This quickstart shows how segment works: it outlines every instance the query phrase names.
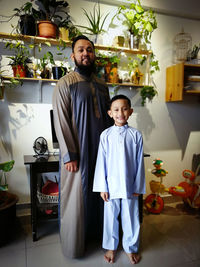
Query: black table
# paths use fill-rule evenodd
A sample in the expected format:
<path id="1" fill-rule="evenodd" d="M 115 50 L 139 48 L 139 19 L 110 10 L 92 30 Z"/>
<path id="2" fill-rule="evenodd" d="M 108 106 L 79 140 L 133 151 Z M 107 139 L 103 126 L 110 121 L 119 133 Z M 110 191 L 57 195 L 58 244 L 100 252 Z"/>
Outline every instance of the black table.
<path id="1" fill-rule="evenodd" d="M 59 170 L 59 156 L 52 156 L 54 155 L 47 156 L 37 157 L 30 155 L 25 155 L 24 158 L 24 164 L 30 166 L 30 184 L 31 204 L 31 217 L 32 235 L 33 241 L 37 241 L 38 240 L 37 231 L 38 222 L 37 201 L 37 180 L 38 174 L 42 173 L 51 172 L 58 172 Z"/>

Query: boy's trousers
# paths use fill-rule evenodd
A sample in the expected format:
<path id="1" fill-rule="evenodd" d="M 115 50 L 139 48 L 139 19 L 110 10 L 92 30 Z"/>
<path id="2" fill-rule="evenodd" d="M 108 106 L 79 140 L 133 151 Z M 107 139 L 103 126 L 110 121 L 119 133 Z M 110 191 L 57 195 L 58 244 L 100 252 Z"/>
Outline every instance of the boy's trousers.
<path id="1" fill-rule="evenodd" d="M 107 201 L 109 202 L 104 202 L 104 216 L 103 239 L 103 243 L 102 245 L 104 249 L 111 250 L 116 250 L 118 246 L 119 240 L 119 225 L 118 216 L 121 211 L 121 221 L 123 233 L 122 244 L 124 250 L 128 253 L 137 253 L 139 248 L 139 237 L 140 227 L 139 216 L 138 197 L 134 197 L 131 199 L 114 199 Z"/>

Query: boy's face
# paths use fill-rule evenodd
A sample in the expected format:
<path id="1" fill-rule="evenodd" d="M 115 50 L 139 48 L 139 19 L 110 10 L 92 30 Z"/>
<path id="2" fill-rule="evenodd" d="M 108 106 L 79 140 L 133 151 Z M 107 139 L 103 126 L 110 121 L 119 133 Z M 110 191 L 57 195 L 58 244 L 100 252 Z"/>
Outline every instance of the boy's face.
<path id="1" fill-rule="evenodd" d="M 113 102 L 109 111 L 108 112 L 109 116 L 114 119 L 116 127 L 117 126 L 122 126 L 126 124 L 129 117 L 133 112 L 133 109 L 128 105 L 128 101 L 125 99 L 118 99 Z"/>

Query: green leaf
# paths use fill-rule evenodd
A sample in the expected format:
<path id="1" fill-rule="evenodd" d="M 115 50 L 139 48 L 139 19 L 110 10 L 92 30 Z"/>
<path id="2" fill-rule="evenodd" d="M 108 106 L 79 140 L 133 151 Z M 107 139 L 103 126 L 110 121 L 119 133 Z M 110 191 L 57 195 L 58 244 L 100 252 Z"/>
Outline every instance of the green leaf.
<path id="1" fill-rule="evenodd" d="M 1 163 L 0 164 L 0 170 L 5 171 L 3 172 L 8 172 L 13 168 L 15 161 L 14 160 L 10 160 L 12 161 Z"/>

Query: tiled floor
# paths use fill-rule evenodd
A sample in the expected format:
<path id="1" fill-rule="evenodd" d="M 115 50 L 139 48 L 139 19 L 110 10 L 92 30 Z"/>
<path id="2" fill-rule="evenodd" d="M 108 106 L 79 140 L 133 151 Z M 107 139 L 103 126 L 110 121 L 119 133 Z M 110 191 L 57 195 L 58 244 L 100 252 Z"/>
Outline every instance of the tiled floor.
<path id="1" fill-rule="evenodd" d="M 144 218 L 141 231 L 141 250 L 142 260 L 136 265 L 143 267 L 169 267 L 173 266 L 180 267 L 200 267 L 200 210 L 191 210 L 185 207 L 181 202 L 170 204 L 165 204 L 165 210 L 159 215 L 147 214 L 144 209 Z M 79 267 L 88 267 L 111 266 L 103 260 L 103 251 L 100 244 L 92 244 L 87 250 L 85 257 L 81 259 L 77 259 L 73 260 L 64 258 L 61 251 L 57 222 L 56 221 L 46 222 L 40 225 L 40 239 L 36 242 L 32 242 L 31 229 L 30 224 L 21 224 L 19 220 L 17 234 L 10 243 L 0 248 L 0 266 L 17 267 Z M 120 248 L 116 260 L 113 266 L 123 267 L 132 266 L 129 262 L 127 257 Z"/>

